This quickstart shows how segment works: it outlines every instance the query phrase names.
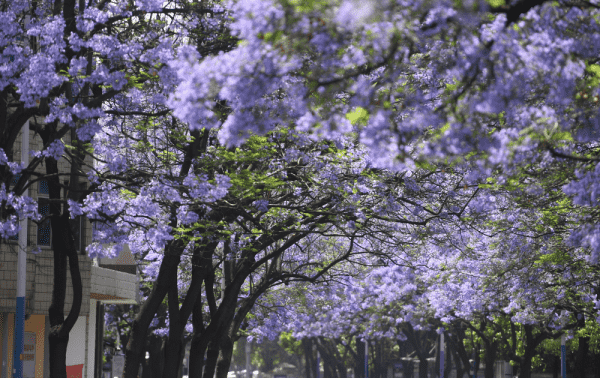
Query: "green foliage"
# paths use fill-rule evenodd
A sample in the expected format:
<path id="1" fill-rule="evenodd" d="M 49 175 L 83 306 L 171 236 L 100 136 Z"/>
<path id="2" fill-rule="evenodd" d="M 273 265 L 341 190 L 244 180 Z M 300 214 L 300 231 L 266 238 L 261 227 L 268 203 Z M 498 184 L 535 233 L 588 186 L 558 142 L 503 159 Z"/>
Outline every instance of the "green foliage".
<path id="1" fill-rule="evenodd" d="M 291 354 L 302 355 L 302 344 L 301 340 L 298 340 L 293 337 L 291 332 L 281 332 L 279 339 L 279 344 L 287 353 Z"/>
<path id="2" fill-rule="evenodd" d="M 346 118 L 354 125 L 358 124 L 362 126 L 366 125 L 368 121 L 370 116 L 368 112 L 364 108 L 360 107 L 356 107 L 354 110 L 346 114 Z"/>
<path id="3" fill-rule="evenodd" d="M 593 87 L 596 87 L 600 86 L 600 65 L 596 64 L 587 64 L 586 66 L 586 70 L 588 73 L 588 80 L 587 85 L 589 85 Z"/>
<path id="4" fill-rule="evenodd" d="M 337 1 L 323 0 L 280 0 L 281 4 L 289 8 L 293 8 L 295 12 L 301 13 L 305 13 L 318 12 L 323 11 L 332 6 L 336 5 Z"/>
<path id="5" fill-rule="evenodd" d="M 506 6 L 506 1 L 504 0 L 486 0 L 486 1 L 491 7 L 496 8 Z"/>

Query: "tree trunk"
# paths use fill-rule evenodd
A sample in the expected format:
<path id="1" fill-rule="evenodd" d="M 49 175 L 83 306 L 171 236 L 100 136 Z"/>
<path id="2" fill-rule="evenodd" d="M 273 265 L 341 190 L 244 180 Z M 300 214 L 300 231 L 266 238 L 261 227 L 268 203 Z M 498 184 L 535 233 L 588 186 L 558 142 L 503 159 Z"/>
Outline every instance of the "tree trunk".
<path id="1" fill-rule="evenodd" d="M 48 337 L 49 344 L 50 378 L 66 378 L 66 355 L 69 338 L 69 334 L 79 316 L 82 302 L 82 284 L 78 261 L 78 256 L 74 246 L 74 241 L 71 232 L 70 225 L 67 212 L 61 216 L 56 216 L 57 220 L 53 219 L 52 223 L 55 233 L 53 239 L 58 242 L 54 244 L 55 264 L 55 268 L 58 264 L 59 268 L 54 270 L 55 276 L 55 285 L 53 288 L 53 300 L 51 305 L 49 310 L 50 330 Z M 66 319 L 64 319 L 64 302 L 66 291 L 66 268 L 65 252 L 68 258 L 70 272 L 73 290 L 73 303 L 70 311 Z M 63 238 L 70 242 L 70 246 L 63 242 L 57 241 Z M 60 284 L 56 285 L 57 270 L 59 275 L 63 274 L 58 280 Z M 57 302 L 53 301 L 57 297 L 61 297 Z M 56 252 L 61 248 L 64 252 Z M 63 292 L 59 295 L 59 291 Z"/>
<path id="2" fill-rule="evenodd" d="M 169 335 L 166 339 L 165 342 L 164 365 L 162 371 L 162 378 L 176 378 L 180 367 L 181 359 L 181 355 L 183 347 L 182 339 L 183 337 L 183 328 L 177 327 L 178 328 L 173 334 L 169 333 Z"/>
<path id="3" fill-rule="evenodd" d="M 365 378 L 365 373 L 364 369 L 365 365 L 365 343 L 357 337 L 356 339 L 356 348 L 357 354 L 355 359 L 354 370 L 354 374 L 355 378 Z"/>
<path id="4" fill-rule="evenodd" d="M 531 378 L 532 359 L 534 355 L 537 345 L 534 340 L 533 333 L 533 326 L 529 325 L 524 325 L 525 336 L 526 342 L 524 353 L 521 359 L 519 375 L 520 378 Z"/>
<path id="5" fill-rule="evenodd" d="M 191 342 L 190 350 L 189 373 L 189 378 L 202 378 L 204 366 L 204 359 L 208 344 L 208 338 L 203 336 L 202 332 L 198 332 L 194 331 Z"/>
<path id="6" fill-rule="evenodd" d="M 66 363 L 67 347 L 69 339 L 68 332 L 65 336 L 61 336 L 60 326 L 51 327 L 48 337 L 50 368 L 50 378 L 67 378 L 66 369 Z"/>
<path id="7" fill-rule="evenodd" d="M 479 354 L 481 345 L 477 343 L 474 349 L 473 368 L 473 376 L 476 377 L 477 377 L 480 364 L 480 356 Z"/>
<path id="8" fill-rule="evenodd" d="M 203 378 L 213 378 L 215 374 L 218 359 L 219 355 L 219 350 L 218 339 L 212 339 L 208 344 L 206 355 L 207 356 L 206 361 L 204 368 Z"/>
<path id="9" fill-rule="evenodd" d="M 457 378 L 463 378 L 464 375 L 469 373 L 470 369 L 470 363 L 469 358 L 464 345 L 464 341 L 465 337 L 464 330 L 459 327 L 454 327 L 453 336 L 446 332 L 446 339 L 448 340 L 451 351 L 453 355 L 457 372 Z"/>
<path id="10" fill-rule="evenodd" d="M 315 376 L 314 370 L 315 362 L 313 361 L 312 344 L 309 338 L 302 339 L 302 344 L 305 360 L 305 368 L 306 378 L 314 378 Z"/>
<path id="11" fill-rule="evenodd" d="M 125 359 L 124 378 L 136 378 L 138 373 L 139 366 L 142 360 L 149 326 L 168 291 L 169 285 L 174 275 L 176 276 L 181 254 L 183 251 L 182 245 L 179 240 L 169 241 L 165 249 L 165 255 L 160 267 L 158 276 L 154 283 L 150 294 L 133 321 L 127 345 L 125 349 Z"/>
<path id="12" fill-rule="evenodd" d="M 159 378 L 161 370 L 161 359 L 162 361 L 161 351 L 162 343 L 161 338 L 155 335 L 151 335 L 148 339 L 147 347 L 146 351 L 147 351 L 149 355 L 149 360 L 144 358 L 143 365 L 143 369 L 142 378 Z"/>
<path id="13" fill-rule="evenodd" d="M 486 348 L 484 357 L 484 361 L 485 365 L 484 374 L 485 378 L 494 378 L 494 364 L 496 359 L 498 346 L 497 342 L 492 341 L 485 344 Z"/>
<path id="14" fill-rule="evenodd" d="M 426 358 L 426 357 L 421 356 L 419 359 L 419 378 L 428 378 L 428 362 Z"/>
<path id="15" fill-rule="evenodd" d="M 194 333 L 192 337 L 190 348 L 189 373 L 188 373 L 190 378 L 202 378 L 205 362 L 204 358 L 207 350 L 208 343 L 208 339 L 199 334 Z"/>
<path id="16" fill-rule="evenodd" d="M 335 360 L 332 355 L 328 347 L 327 342 L 324 338 L 320 338 L 315 341 L 317 348 L 317 350 L 323 363 L 324 371 L 323 378 L 337 378 L 335 371 L 336 370 L 334 366 Z"/>
<path id="17" fill-rule="evenodd" d="M 50 331 L 48 337 L 49 346 L 50 378 L 66 378 L 66 355 L 70 332 L 79 316 L 82 302 L 82 282 L 78 262 L 78 258 L 74 240 L 70 226 L 68 208 L 61 214 L 61 207 L 59 201 L 61 197 L 58 175 L 58 165 L 56 160 L 52 158 L 46 158 L 46 173 L 53 176 L 48 179 L 49 191 L 49 198 L 54 201 L 50 203 L 50 218 L 52 233 L 51 245 L 54 253 L 54 283 L 52 293 L 52 300 L 49 310 Z M 64 306 L 66 294 L 67 276 L 67 257 L 73 290 L 73 303 L 66 319 L 64 317 Z M 45 135 L 47 141 L 48 135 Z"/>
<path id="18" fill-rule="evenodd" d="M 231 334 L 226 334 L 221 337 L 219 344 L 219 356 L 217 360 L 216 373 L 216 378 L 227 378 L 227 374 L 228 374 L 232 356 L 234 345 Z"/>
<path id="19" fill-rule="evenodd" d="M 590 339 L 589 337 L 579 337 L 579 346 L 577 352 L 575 361 L 575 365 L 574 378 L 586 378 L 586 369 L 588 362 L 589 343 Z"/>
<path id="20" fill-rule="evenodd" d="M 338 351 L 339 340 L 334 343 L 333 347 L 333 351 L 334 353 L 336 370 L 338 371 L 338 377 L 341 378 L 347 378 L 347 369 L 344 363 L 344 359 L 340 354 L 339 349 Z"/>
<path id="21" fill-rule="evenodd" d="M 192 257 L 192 279 L 185 299 L 180 309 L 178 295 L 177 280 L 176 276 L 170 277 L 174 280 L 169 284 L 168 295 L 169 324 L 168 347 L 165 356 L 165 367 L 162 373 L 162 378 L 177 378 L 181 366 L 183 349 L 183 335 L 185 326 L 200 295 L 207 268 L 207 262 L 212 261 L 212 256 L 218 243 L 210 243 L 204 248 L 195 248 Z"/>
<path id="22" fill-rule="evenodd" d="M 410 323 L 406 323 L 404 332 L 407 337 L 407 341 L 412 345 L 419 361 L 419 378 L 428 378 L 428 365 L 427 358 L 429 354 L 425 348 L 425 344 L 427 340 L 420 340 L 420 335 L 415 331 Z"/>
<path id="23" fill-rule="evenodd" d="M 166 339 L 165 344 L 166 348 L 164 356 L 164 366 L 162 372 L 162 378 L 176 378 L 181 360 L 179 358 L 181 354 L 184 325 L 180 317 L 178 292 L 177 283 L 177 278 L 175 275 L 169 286 L 168 293 L 169 327 L 169 333 Z"/>

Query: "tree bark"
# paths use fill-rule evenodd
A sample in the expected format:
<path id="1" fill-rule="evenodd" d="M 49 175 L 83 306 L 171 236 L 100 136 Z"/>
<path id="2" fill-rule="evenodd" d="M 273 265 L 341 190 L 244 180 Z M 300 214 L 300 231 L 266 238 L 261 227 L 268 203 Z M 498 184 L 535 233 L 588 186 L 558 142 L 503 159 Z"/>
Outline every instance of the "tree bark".
<path id="1" fill-rule="evenodd" d="M 314 378 L 315 376 L 314 369 L 315 363 L 313 359 L 312 346 L 311 340 L 307 338 L 302 339 L 302 344 L 305 360 L 305 372 L 306 378 Z"/>
<path id="2" fill-rule="evenodd" d="M 462 378 L 465 374 L 469 372 L 470 368 L 470 363 L 469 358 L 464 345 L 464 341 L 465 337 L 464 330 L 457 326 L 454 329 L 453 335 L 450 335 L 447 331 L 446 333 L 449 344 L 452 352 L 454 356 L 454 359 L 457 371 L 457 378 Z"/>
<path id="3" fill-rule="evenodd" d="M 170 283 L 168 291 L 169 307 L 169 334 L 167 340 L 167 350 L 165 356 L 165 365 L 162 374 L 162 378 L 177 378 L 182 359 L 183 345 L 183 333 L 195 303 L 200 293 L 205 276 L 208 262 L 212 260 L 212 255 L 218 243 L 211 243 L 204 248 L 196 248 L 193 253 L 192 260 L 192 280 L 185 299 L 180 309 L 177 286 L 177 276 L 171 277 L 174 281 Z"/>
<path id="4" fill-rule="evenodd" d="M 588 359 L 589 345 L 590 337 L 579 337 L 579 345 L 576 356 L 575 361 L 575 365 L 574 378 L 586 378 L 586 368 L 588 364 Z"/>
<path id="5" fill-rule="evenodd" d="M 46 158 L 46 174 L 51 175 L 48 179 L 50 206 L 50 220 L 52 232 L 51 246 L 53 250 L 54 268 L 53 266 L 54 280 L 51 303 L 49 310 L 50 331 L 48 336 L 50 367 L 50 378 L 66 378 L 66 355 L 69 338 L 69 333 L 73 327 L 79 315 L 82 302 L 82 284 L 75 244 L 70 226 L 68 209 L 66 207 L 62 215 L 60 203 L 61 193 L 58 172 L 58 162 L 52 158 Z M 67 276 L 67 258 L 73 289 L 73 303 L 66 320 L 64 316 L 64 306 L 66 294 Z M 52 133 L 47 133 L 45 143 Z M 48 125 L 49 129 L 56 125 Z"/>
<path id="6" fill-rule="evenodd" d="M 219 355 L 218 335 L 217 337 L 209 342 L 206 354 L 206 363 L 204 369 L 203 378 L 213 378 L 215 374 L 217 362 Z"/>
<path id="7" fill-rule="evenodd" d="M 494 364 L 496 359 L 498 346 L 498 341 L 490 341 L 485 343 L 486 351 L 485 349 L 484 361 L 485 365 L 484 374 L 485 378 L 494 378 Z"/>
<path id="8" fill-rule="evenodd" d="M 157 278 L 147 299 L 141 307 L 139 312 L 133 320 L 129 338 L 125 351 L 125 359 L 124 378 L 136 378 L 143 355 L 150 324 L 153 319 L 169 288 L 169 284 L 173 281 L 173 276 L 176 276 L 181 254 L 184 250 L 181 241 L 175 240 L 168 243 L 165 249 L 165 255 L 161 264 Z"/>
<path id="9" fill-rule="evenodd" d="M 355 378 L 365 378 L 365 373 L 364 369 L 365 363 L 364 357 L 365 353 L 365 343 L 358 338 L 356 338 L 356 348 L 357 354 L 355 359 L 354 370 L 354 374 Z"/>
<path id="10" fill-rule="evenodd" d="M 532 368 L 532 360 L 535 354 L 535 350 L 538 345 L 545 339 L 550 336 L 542 333 L 534 337 L 533 332 L 533 325 L 524 325 L 525 337 L 526 343 L 524 353 L 521 359 L 520 363 L 520 367 L 519 378 L 531 378 Z"/>
<path id="11" fill-rule="evenodd" d="M 208 345 L 210 334 L 204 326 L 203 321 L 202 301 L 198 298 L 195 302 L 192 317 L 192 321 L 194 329 L 191 342 L 190 351 L 189 378 L 202 378 L 204 365 L 204 358 Z"/>

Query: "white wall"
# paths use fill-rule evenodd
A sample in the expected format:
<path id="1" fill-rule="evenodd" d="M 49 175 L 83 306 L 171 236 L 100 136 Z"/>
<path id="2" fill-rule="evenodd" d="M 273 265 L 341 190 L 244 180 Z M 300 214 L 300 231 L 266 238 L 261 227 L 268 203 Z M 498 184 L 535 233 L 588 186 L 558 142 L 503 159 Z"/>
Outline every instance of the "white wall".
<path id="1" fill-rule="evenodd" d="M 67 351 L 66 365 L 69 366 L 83 364 L 85 363 L 86 339 L 86 316 L 79 316 L 74 326 L 69 335 L 69 341 Z M 85 373 L 85 365 L 83 370 Z"/>

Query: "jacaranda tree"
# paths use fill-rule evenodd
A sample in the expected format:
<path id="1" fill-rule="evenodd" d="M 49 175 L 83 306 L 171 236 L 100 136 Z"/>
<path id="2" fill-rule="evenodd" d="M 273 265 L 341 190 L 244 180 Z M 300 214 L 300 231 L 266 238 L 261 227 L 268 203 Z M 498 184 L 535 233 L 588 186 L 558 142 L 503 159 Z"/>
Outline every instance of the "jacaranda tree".
<path id="1" fill-rule="evenodd" d="M 154 0 L 0 1 L 0 91 L 2 238 L 16 236 L 18 218 L 39 216 L 22 189 L 39 176 L 34 169 L 43 162 L 50 182 L 51 216 L 55 237 L 55 293 L 51 310 L 51 376 L 63 377 L 68 333 L 77 315 L 77 308 L 63 321 L 66 257 L 70 255 L 67 217 L 85 212 L 96 224 L 90 256 L 114 255 L 124 243 L 153 263 L 156 281 L 134 322 L 127 346 L 126 378 L 135 377 L 150 324 L 165 296 L 169 302 L 169 362 L 180 356 L 182 331 L 191 314 L 199 363 L 192 374 L 199 377 L 206 352 L 205 377 L 227 374 L 232 338 L 259 296 L 274 285 L 294 279 L 315 281 L 348 257 L 358 243 L 385 261 L 429 268 L 416 273 L 435 290 L 419 291 L 401 311 L 404 317 L 430 311 L 441 320 L 477 313 L 486 302 L 486 294 L 466 302 L 442 295 L 468 289 L 459 269 L 475 269 L 485 276 L 472 284 L 494 290 L 514 289 L 503 304 L 520 321 L 537 321 L 528 302 L 532 300 L 550 316 L 556 312 L 552 299 L 567 302 L 559 288 L 533 284 L 527 276 L 534 273 L 547 283 L 561 268 L 591 283 L 600 250 L 598 218 L 598 119 L 600 30 L 597 1 L 356 1 L 236 0 L 221 4 Z M 16 164 L 12 153 L 20 125 L 29 119 L 45 144 L 26 168 Z M 61 198 L 57 162 L 64 155 L 71 157 L 69 202 Z M 178 269 L 186 253 L 192 260 L 189 288 L 178 288 Z M 572 173 L 558 180 L 522 178 L 529 173 L 556 172 L 563 163 Z M 506 192 L 516 188 L 539 199 L 535 208 Z M 582 290 L 569 292 L 588 312 L 592 296 L 583 300 Z M 336 254 L 303 255 L 311 244 Z M 79 193 L 78 181 L 85 176 L 92 182 L 88 192 Z M 553 227 L 560 231 L 545 243 L 538 238 Z M 99 164 L 84 169 L 86 154 L 94 155 Z M 534 227 L 540 216 L 547 217 L 542 228 Z M 176 361 L 163 374 L 176 374 Z M 541 267 L 527 265 L 532 254 Z M 72 275 L 76 281 L 75 260 L 70 259 Z M 64 149 L 68 133 L 72 149 Z M 180 291 L 187 293 L 179 308 Z M 260 281 L 259 290 L 246 289 Z M 217 278 L 224 282 L 220 293 Z M 8 186 L 19 175 L 15 187 Z"/>
<path id="2" fill-rule="evenodd" d="M 24 218 L 39 219 L 36 203 L 23 194 L 25 188 L 42 179 L 49 183 L 50 217 L 53 237 L 54 265 L 54 281 L 52 303 L 49 310 L 51 331 L 49 335 L 50 367 L 52 377 L 66 377 L 65 360 L 69 332 L 77 319 L 81 302 L 81 284 L 76 253 L 69 227 L 69 217 L 79 215 L 79 206 L 85 195 L 78 183 L 85 181 L 90 164 L 88 144 L 98 131 L 115 102 L 140 102 L 139 90 L 148 82 L 170 77 L 163 68 L 173 57 L 174 45 L 192 29 L 204 27 L 199 19 L 218 10 L 185 1 L 78 1 L 13 0 L 0 2 L 0 170 L 1 184 L 0 235 L 4 241 L 17 235 L 19 229 L 18 220 Z M 43 148 L 33 154 L 28 164 L 23 165 L 14 160 L 15 142 L 21 128 L 27 121 L 37 136 L 41 137 Z M 66 320 L 64 314 L 67 256 L 74 290 L 74 303 Z M 65 158 L 70 159 L 71 171 L 67 174 L 58 171 L 58 161 Z M 164 103 L 164 96 L 156 92 L 143 100 L 155 105 Z M 90 191 L 96 190 L 98 183 L 91 183 Z M 90 255 L 98 257 L 97 250 L 90 249 Z M 215 38 L 215 33 L 210 33 L 209 40 Z"/>

